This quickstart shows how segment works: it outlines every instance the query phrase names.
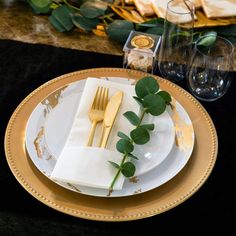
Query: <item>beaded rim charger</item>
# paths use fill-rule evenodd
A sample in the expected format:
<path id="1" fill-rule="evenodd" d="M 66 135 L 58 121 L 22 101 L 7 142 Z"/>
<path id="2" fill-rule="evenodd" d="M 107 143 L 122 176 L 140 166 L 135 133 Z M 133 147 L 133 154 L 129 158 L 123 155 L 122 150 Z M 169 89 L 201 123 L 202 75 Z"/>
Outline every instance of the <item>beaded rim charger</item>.
<path id="1" fill-rule="evenodd" d="M 175 97 L 178 97 L 178 101 L 182 104 L 189 114 L 194 126 L 196 141 L 193 153 L 189 161 L 182 171 L 175 177 L 171 180 L 158 188 L 148 192 L 129 197 L 108 199 L 99 197 L 91 197 L 69 191 L 55 184 L 38 171 L 27 155 L 25 148 L 25 130 L 28 118 L 36 105 L 48 94 L 65 85 L 72 82 L 89 77 L 116 77 L 138 79 L 148 75 L 147 73 L 125 69 L 109 68 L 101 68 L 79 71 L 61 76 L 44 84 L 27 96 L 19 105 L 13 114 L 7 126 L 5 137 L 5 150 L 8 163 L 12 172 L 20 184 L 34 197 L 43 203 L 56 210 L 73 216 L 92 220 L 105 221 L 126 221 L 144 218 L 159 214 L 173 208 L 186 200 L 194 194 L 204 183 L 210 174 L 214 166 L 216 160 L 218 148 L 218 143 L 216 131 L 213 123 L 209 115 L 199 102 L 190 94 L 178 86 L 168 81 L 155 76 L 158 80 L 162 89 L 166 90 Z"/>

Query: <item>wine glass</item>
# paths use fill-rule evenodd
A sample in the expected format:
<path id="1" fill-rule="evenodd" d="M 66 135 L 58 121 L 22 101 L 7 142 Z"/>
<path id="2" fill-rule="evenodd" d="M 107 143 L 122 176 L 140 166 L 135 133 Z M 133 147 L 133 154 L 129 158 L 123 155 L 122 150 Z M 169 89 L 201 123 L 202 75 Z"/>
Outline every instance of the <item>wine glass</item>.
<path id="1" fill-rule="evenodd" d="M 187 82 L 190 91 L 194 96 L 200 100 L 205 101 L 212 101 L 216 100 L 224 95 L 227 91 L 231 83 L 233 67 L 233 58 L 234 47 L 231 42 L 224 38 L 217 35 L 212 45 L 203 45 L 209 41 L 209 36 L 204 36 L 199 38 L 195 44 L 192 56 L 190 60 L 189 67 Z"/>
<path id="2" fill-rule="evenodd" d="M 162 37 L 159 56 L 158 59 L 158 64 L 159 70 L 162 76 L 163 77 L 174 82 L 182 80 L 186 77 L 187 67 L 187 63 L 189 60 L 191 52 L 193 39 L 194 11 L 195 12 L 194 4 L 192 2 L 185 0 L 171 0 L 167 5 L 166 15 L 164 23 L 164 31 Z"/>

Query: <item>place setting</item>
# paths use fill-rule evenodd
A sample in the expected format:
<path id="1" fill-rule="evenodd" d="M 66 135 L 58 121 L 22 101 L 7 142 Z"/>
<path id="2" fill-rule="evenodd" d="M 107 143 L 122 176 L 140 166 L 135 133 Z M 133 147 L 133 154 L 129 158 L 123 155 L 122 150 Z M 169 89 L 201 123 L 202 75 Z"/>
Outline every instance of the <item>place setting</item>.
<path id="1" fill-rule="evenodd" d="M 202 6 L 197 6 L 198 1 L 166 1 L 161 4 L 155 1 L 151 1 L 157 5 L 157 15 L 163 16 L 162 35 L 153 35 L 152 31 L 140 32 L 130 28 L 123 49 L 123 68 L 97 68 L 77 71 L 65 74 L 50 80 L 33 91 L 20 103 L 10 118 L 5 135 L 5 150 L 7 161 L 12 172 L 18 181 L 32 196 L 53 209 L 79 218 L 101 221 L 125 221 L 141 219 L 162 213 L 179 205 L 196 193 L 205 182 L 213 169 L 218 153 L 218 139 L 216 129 L 210 116 L 200 102 L 212 102 L 224 96 L 230 87 L 232 77 L 234 46 L 228 39 L 223 37 L 216 31 L 195 31 L 197 21 L 199 24 L 199 11 L 201 7 L 210 19 L 214 18 L 210 9 L 211 1 L 202 1 Z M 178 82 L 186 80 L 189 92 L 178 86 Z M 142 27 L 153 27 L 150 22 Z M 230 17 L 235 13 L 229 12 Z"/>
<path id="2" fill-rule="evenodd" d="M 116 144 L 119 139 L 118 132 L 130 132 L 132 127 L 123 115 L 129 109 L 139 111 L 138 103 L 129 95 L 134 94 L 134 85 L 119 83 L 106 79 L 89 78 L 85 80 L 71 84 L 62 91 L 59 89 L 60 97 L 60 102 L 45 118 L 41 123 L 40 118 L 44 116 L 45 104 L 50 105 L 46 101 L 51 99 L 46 98 L 38 105 L 28 121 L 28 127 L 26 130 L 26 147 L 33 161 L 41 172 L 57 183 L 69 189 L 90 195 L 99 196 L 108 196 L 109 183 L 112 181 L 112 175 L 115 175 L 115 168 L 108 165 L 110 161 L 121 163 L 121 155 L 116 149 Z M 135 176 L 133 178 L 139 179 L 138 183 L 133 183 L 130 179 L 126 181 L 122 177 L 114 192 L 109 196 L 127 196 L 135 194 L 142 191 L 146 191 L 156 187 L 169 179 L 160 164 L 170 156 L 172 160 L 176 159 L 176 164 L 170 163 L 171 167 L 167 169 L 168 176 L 174 176 L 187 161 L 191 154 L 194 144 L 194 133 L 190 118 L 182 106 L 176 100 L 174 111 L 171 107 L 161 115 L 157 117 L 153 118 L 149 115 L 143 122 L 152 122 L 157 126 L 156 130 L 151 133 L 150 141 L 144 145 L 136 145 L 134 155 L 140 158 L 132 160 L 136 166 Z M 92 101 L 93 97 L 87 94 L 96 94 L 96 86 L 103 96 L 102 99 L 108 101 L 109 93 L 115 93 L 111 97 L 104 112 L 104 119 L 98 117 L 104 124 L 98 124 L 96 128 L 96 132 L 93 138 L 93 142 L 89 142 L 89 135 L 92 124 L 89 118 L 91 115 L 91 108 L 86 104 L 92 104 L 98 102 L 96 99 Z M 108 122 L 114 123 L 108 131 L 102 131 L 102 126 Z M 182 153 L 183 157 L 178 164 L 177 152 Z M 176 126 L 183 126 L 177 135 Z M 152 179 L 157 179 L 151 184 L 145 179 Z M 77 112 L 71 110 L 79 103 Z M 95 163 L 95 169 L 88 163 Z M 74 173 L 72 172 L 73 166 L 77 166 Z M 118 107 L 112 113 L 113 106 Z M 34 122 L 40 122 L 36 128 Z M 82 95 L 76 92 L 82 90 Z M 106 135 L 100 135 L 107 132 L 111 132 Z M 112 173 L 103 173 L 107 170 Z M 189 139 L 186 143 L 182 141 Z M 178 143 L 177 149 L 175 142 Z M 121 89 L 115 92 L 117 88 Z M 35 132 L 35 136 L 31 135 Z"/>
<path id="3" fill-rule="evenodd" d="M 45 204 L 64 213 L 84 218 L 105 221 L 122 221 L 143 218 L 163 212 L 176 206 L 188 198 L 200 188 L 209 175 L 214 165 L 217 154 L 217 137 L 215 129 L 210 117 L 202 106 L 194 97 L 174 83 L 154 75 L 134 70 L 114 68 L 98 68 L 65 74 L 50 81 L 36 89 L 22 101 L 11 117 L 5 134 L 5 149 L 8 163 L 13 173 L 22 186 L 31 194 Z"/>

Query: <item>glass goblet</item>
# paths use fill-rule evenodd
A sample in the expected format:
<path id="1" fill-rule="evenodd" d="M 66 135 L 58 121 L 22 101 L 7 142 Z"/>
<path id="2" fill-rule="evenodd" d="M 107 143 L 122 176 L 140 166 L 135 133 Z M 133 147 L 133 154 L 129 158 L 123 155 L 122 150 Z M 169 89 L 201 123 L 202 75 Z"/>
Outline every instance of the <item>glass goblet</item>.
<path id="1" fill-rule="evenodd" d="M 186 78 L 187 66 L 187 62 L 189 61 L 193 39 L 194 11 L 195 13 L 194 5 L 192 2 L 185 0 L 171 0 L 167 5 L 166 15 L 164 23 L 164 31 L 162 37 L 159 56 L 158 59 L 158 65 L 161 76 L 173 82 L 177 82 Z"/>
<path id="2" fill-rule="evenodd" d="M 189 64 L 189 68 L 187 82 L 190 91 L 197 99 L 204 101 L 213 101 L 218 99 L 224 95 L 227 91 L 231 83 L 233 68 L 233 57 L 234 47 L 231 42 L 226 39 L 222 37 L 216 36 L 215 42 L 211 45 L 205 46 L 201 42 L 207 41 L 208 36 L 204 36 L 199 38 L 194 47 L 193 53 Z"/>

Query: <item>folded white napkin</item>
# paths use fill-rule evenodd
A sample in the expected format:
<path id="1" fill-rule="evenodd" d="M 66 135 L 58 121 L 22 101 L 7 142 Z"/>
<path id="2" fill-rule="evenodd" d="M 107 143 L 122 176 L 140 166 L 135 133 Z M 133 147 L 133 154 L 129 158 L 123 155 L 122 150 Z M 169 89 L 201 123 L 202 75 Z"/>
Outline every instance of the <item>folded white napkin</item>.
<path id="1" fill-rule="evenodd" d="M 191 16 L 187 14 L 185 14 L 186 12 L 186 7 L 184 7 L 180 4 L 177 0 L 175 6 L 173 3 L 173 7 L 172 12 L 170 10 L 170 14 L 167 19 L 173 23 L 184 23 L 191 22 Z M 158 16 L 162 18 L 166 18 L 167 8 L 168 2 L 171 0 L 151 0 L 153 9 L 157 16 Z M 196 21 L 197 17 L 194 13 L 194 18 Z M 179 16 L 176 14 L 174 13 L 176 12 L 180 13 Z M 195 4 L 195 0 L 193 3 Z"/>
<path id="2" fill-rule="evenodd" d="M 236 16 L 236 1 L 234 0 L 201 0 L 202 2 L 202 6 L 205 13 L 208 18 L 227 17 L 229 17 Z"/>
<path id="3" fill-rule="evenodd" d="M 133 1 L 139 13 L 143 16 L 151 16 L 155 14 L 155 12 L 153 10 L 151 0 L 135 0 Z"/>
<path id="4" fill-rule="evenodd" d="M 119 164 L 123 156 L 116 149 L 116 144 L 119 139 L 116 132 L 121 131 L 128 134 L 133 128 L 133 127 L 122 114 L 129 110 L 136 112 L 138 111 L 139 107 L 138 105 L 132 97 L 135 93 L 134 86 L 125 84 L 117 83 L 105 80 L 93 78 L 88 78 L 86 82 L 82 96 L 70 131 L 64 147 L 59 157 L 51 175 L 52 179 L 91 187 L 108 189 L 117 171 L 108 161 L 110 160 Z M 109 87 L 109 98 L 118 91 L 123 91 L 123 99 L 109 138 L 106 149 L 97 148 L 101 135 L 101 122 L 98 126 L 95 134 L 93 147 L 86 147 L 87 142 L 90 129 L 91 129 L 91 122 L 88 117 L 88 113 L 94 98 L 95 93 L 98 86 Z M 114 190 L 121 190 L 124 182 L 124 177 L 120 175 L 114 187 Z"/>

